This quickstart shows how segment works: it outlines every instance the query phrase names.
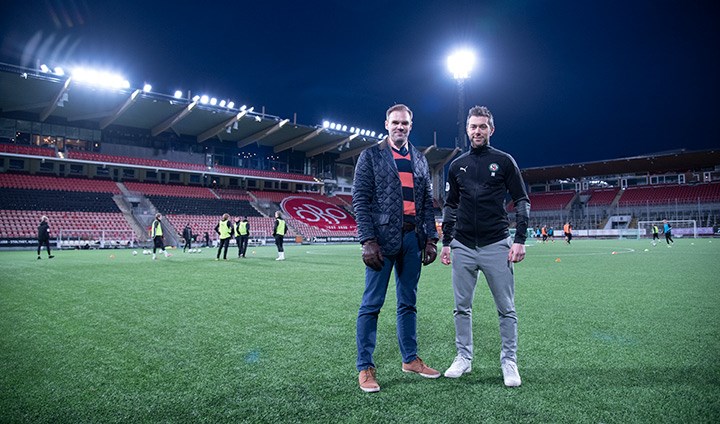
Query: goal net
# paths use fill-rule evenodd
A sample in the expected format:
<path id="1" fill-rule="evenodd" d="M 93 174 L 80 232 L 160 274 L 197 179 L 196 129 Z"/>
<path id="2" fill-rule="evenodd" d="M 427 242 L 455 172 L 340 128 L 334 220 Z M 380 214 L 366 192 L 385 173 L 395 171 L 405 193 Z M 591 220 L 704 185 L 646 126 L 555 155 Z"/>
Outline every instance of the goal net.
<path id="1" fill-rule="evenodd" d="M 81 248 L 85 246 L 92 248 L 133 248 L 136 246 L 135 233 L 130 230 L 87 230 L 65 229 L 59 229 L 57 236 L 57 248 Z"/>
<path id="2" fill-rule="evenodd" d="M 695 220 L 667 220 L 668 224 L 670 224 L 673 238 L 688 237 L 697 238 L 698 234 L 696 222 Z M 637 238 L 653 238 L 653 226 L 657 226 L 659 238 L 664 239 L 664 234 L 663 230 L 664 226 L 664 221 L 638 221 L 638 225 Z"/>

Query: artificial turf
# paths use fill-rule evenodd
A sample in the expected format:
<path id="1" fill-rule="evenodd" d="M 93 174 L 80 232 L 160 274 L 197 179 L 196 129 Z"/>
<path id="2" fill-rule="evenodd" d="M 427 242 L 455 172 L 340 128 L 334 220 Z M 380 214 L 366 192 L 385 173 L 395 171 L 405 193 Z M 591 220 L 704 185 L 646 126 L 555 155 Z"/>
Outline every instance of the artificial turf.
<path id="1" fill-rule="evenodd" d="M 519 320 L 518 366 L 524 383 L 517 389 L 504 388 L 500 370 L 497 314 L 482 276 L 476 294 L 474 314 L 475 354 L 472 373 L 459 379 L 429 380 L 403 373 L 395 334 L 394 291 L 391 286 L 379 323 L 375 357 L 381 391 L 370 395 L 359 391 L 355 366 L 355 320 L 364 284 L 364 270 L 358 245 L 287 246 L 286 261 L 275 261 L 275 247 L 252 247 L 247 258 L 216 261 L 212 249 L 196 255 L 174 251 L 171 258 L 132 255 L 130 250 L 58 251 L 52 261 L 28 251 L 0 252 L 0 422 L 48 423 L 179 422 L 326 422 L 458 423 L 463 422 L 586 422 L 590 423 L 667 422 L 720 422 L 720 240 L 678 239 L 672 248 L 642 240 L 575 240 L 570 247 L 559 239 L 553 244 L 528 243 L 526 260 L 516 266 L 516 303 Z M 451 269 L 437 262 L 423 269 L 418 294 L 418 354 L 431 366 L 444 371 L 455 357 Z"/>

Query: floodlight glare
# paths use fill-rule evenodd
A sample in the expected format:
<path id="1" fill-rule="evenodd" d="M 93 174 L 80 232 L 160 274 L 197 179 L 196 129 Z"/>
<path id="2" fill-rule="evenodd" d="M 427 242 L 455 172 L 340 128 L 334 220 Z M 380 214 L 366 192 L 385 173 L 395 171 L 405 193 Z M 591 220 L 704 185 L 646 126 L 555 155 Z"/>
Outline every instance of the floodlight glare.
<path id="1" fill-rule="evenodd" d="M 200 102 L 203 104 L 207 104 L 209 101 L 209 96 L 207 95 L 202 95 L 200 98 Z"/>
<path id="2" fill-rule="evenodd" d="M 329 128 L 330 124 L 330 122 L 326 120 L 322 123 L 323 128 Z"/>
<path id="3" fill-rule="evenodd" d="M 65 72 L 64 72 L 63 68 L 60 67 L 56 67 L 54 70 L 55 75 L 64 76 Z"/>
<path id="4" fill-rule="evenodd" d="M 200 100 L 200 96 L 198 95 L 196 95 L 191 99 L 195 102 L 199 101 Z"/>
<path id="5" fill-rule="evenodd" d="M 345 125 L 342 126 L 342 131 L 347 131 L 347 126 Z"/>
<path id="6" fill-rule="evenodd" d="M 449 70 L 453 75 L 455 79 L 468 79 L 470 72 L 475 64 L 475 54 L 470 50 L 459 50 L 449 56 L 447 60 L 447 65 Z"/>
<path id="7" fill-rule="evenodd" d="M 146 83 L 145 83 L 143 87 L 143 91 L 147 93 L 151 91 L 152 90 L 152 86 L 150 84 Z"/>
<path id="8" fill-rule="evenodd" d="M 372 131 L 370 135 L 371 137 L 375 137 L 376 135 L 375 131 Z"/>
<path id="9" fill-rule="evenodd" d="M 217 99 L 213 97 L 213 98 L 210 99 L 210 103 L 213 107 L 214 106 L 217 104 Z"/>
<path id="10" fill-rule="evenodd" d="M 51 72 L 50 71 L 49 67 L 45 64 L 43 64 L 40 66 L 40 70 L 45 73 Z"/>
<path id="11" fill-rule="evenodd" d="M 336 124 L 333 122 L 331 123 L 330 124 L 330 129 L 334 129 L 336 128 Z"/>
<path id="12" fill-rule="evenodd" d="M 221 107 L 225 107 L 226 106 L 226 102 L 225 100 L 221 100 L 219 103 L 220 108 Z"/>
<path id="13" fill-rule="evenodd" d="M 233 101 L 230 101 L 227 105 L 227 106 L 229 109 L 233 109 L 235 105 Z"/>
<path id="14" fill-rule="evenodd" d="M 355 132 L 355 128 L 353 127 L 351 127 L 350 130 L 351 133 L 354 133 Z"/>
<path id="15" fill-rule="evenodd" d="M 366 134 L 366 130 L 364 129 L 362 129 L 360 133 L 360 135 L 364 135 L 363 136 Z"/>
<path id="16" fill-rule="evenodd" d="M 246 105 L 242 105 L 240 108 L 241 111 L 245 111 L 247 108 L 247 106 Z"/>
<path id="17" fill-rule="evenodd" d="M 182 98 L 183 93 L 182 92 L 181 90 L 176 90 L 174 94 L 174 97 L 178 99 Z"/>

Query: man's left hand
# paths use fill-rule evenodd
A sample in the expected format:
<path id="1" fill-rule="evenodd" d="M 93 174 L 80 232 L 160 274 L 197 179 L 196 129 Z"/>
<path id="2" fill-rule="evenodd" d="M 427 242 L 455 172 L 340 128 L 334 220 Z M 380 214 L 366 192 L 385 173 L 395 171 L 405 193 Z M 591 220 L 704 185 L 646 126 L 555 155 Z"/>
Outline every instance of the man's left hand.
<path id="1" fill-rule="evenodd" d="M 422 262 L 424 266 L 428 265 L 435 261 L 437 255 L 437 251 L 436 242 L 432 240 L 427 240 L 424 251 L 423 260 Z"/>
<path id="2" fill-rule="evenodd" d="M 518 243 L 513 243 L 509 252 L 508 256 L 508 260 L 511 262 L 516 263 L 520 262 L 524 259 L 525 255 L 525 245 Z"/>

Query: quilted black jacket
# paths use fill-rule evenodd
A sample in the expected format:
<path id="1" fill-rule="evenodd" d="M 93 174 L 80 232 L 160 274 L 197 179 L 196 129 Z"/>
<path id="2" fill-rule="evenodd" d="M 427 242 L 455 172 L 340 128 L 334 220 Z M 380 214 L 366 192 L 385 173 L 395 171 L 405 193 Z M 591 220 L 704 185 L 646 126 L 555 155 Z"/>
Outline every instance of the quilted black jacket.
<path id="1" fill-rule="evenodd" d="M 399 253 L 402 243 L 403 200 L 400 179 L 391 149 L 386 140 L 365 150 L 360 154 L 356 167 L 353 185 L 353 206 L 355 211 L 359 237 L 361 244 L 370 239 L 376 239 L 384 255 L 393 255 Z M 426 159 L 415 147 L 408 143 L 411 154 L 413 171 L 416 215 L 416 230 L 421 246 L 427 238 L 438 239 L 438 234 L 436 229 L 433 210 L 431 177 Z"/>

